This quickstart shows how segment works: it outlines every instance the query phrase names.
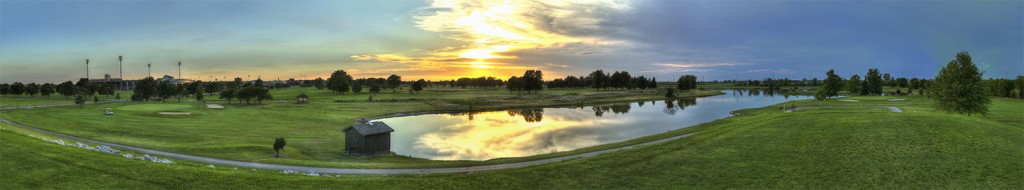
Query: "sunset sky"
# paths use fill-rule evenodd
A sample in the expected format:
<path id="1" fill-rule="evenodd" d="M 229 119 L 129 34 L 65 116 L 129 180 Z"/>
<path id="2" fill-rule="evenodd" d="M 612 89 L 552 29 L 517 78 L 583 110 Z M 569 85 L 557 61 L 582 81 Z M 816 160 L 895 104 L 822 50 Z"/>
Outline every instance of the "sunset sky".
<path id="1" fill-rule="evenodd" d="M 176 61 L 183 62 L 183 77 L 202 80 L 261 77 L 265 80 L 327 77 L 331 71 L 342 69 L 357 77 L 385 77 L 393 72 L 408 80 L 422 78 L 434 80 L 484 76 L 509 77 L 530 69 L 543 69 L 546 80 L 567 75 L 584 75 L 596 69 L 629 71 L 633 75 L 653 76 L 664 82 L 685 74 L 705 76 L 707 80 L 760 79 L 765 77 L 820 78 L 831 68 L 844 77 L 865 73 L 871 66 L 899 77 L 930 78 L 959 51 L 968 50 L 987 77 L 1013 77 L 1024 73 L 1024 1 L 711 1 L 667 0 L 635 1 L 593 0 L 567 2 L 519 0 L 515 1 L 357 1 L 171 1 L 0 1 L 0 82 L 58 82 L 85 77 L 85 59 L 91 59 L 90 78 L 101 78 L 104 73 L 117 77 L 117 56 L 124 55 L 124 78 L 135 79 L 146 76 L 146 63 L 153 63 L 153 76 L 177 75 Z"/>

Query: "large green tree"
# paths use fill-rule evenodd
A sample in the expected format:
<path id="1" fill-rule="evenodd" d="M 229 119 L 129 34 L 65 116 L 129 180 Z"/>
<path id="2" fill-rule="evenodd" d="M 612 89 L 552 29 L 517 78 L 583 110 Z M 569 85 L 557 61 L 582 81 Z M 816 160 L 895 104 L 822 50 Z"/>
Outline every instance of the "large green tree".
<path id="1" fill-rule="evenodd" d="M 601 70 L 596 70 L 588 75 L 588 77 L 592 80 L 591 87 L 598 89 L 598 90 L 606 88 L 609 86 L 609 76 Z"/>
<path id="2" fill-rule="evenodd" d="M 423 79 L 419 79 L 418 81 L 414 82 L 412 86 L 412 90 L 415 92 L 419 92 L 419 91 L 423 90 L 424 86 L 425 84 L 426 86 L 426 81 Z"/>
<path id="3" fill-rule="evenodd" d="M 343 70 L 338 70 L 333 72 L 331 76 L 327 81 L 327 88 L 334 92 L 345 93 L 350 91 L 350 86 L 352 82 L 352 77 Z"/>
<path id="4" fill-rule="evenodd" d="M 66 99 L 75 94 L 75 87 L 72 81 L 66 81 L 57 85 L 56 90 L 56 92 L 62 96 L 66 97 L 64 98 Z"/>
<path id="5" fill-rule="evenodd" d="M 860 76 L 855 74 L 849 78 L 844 86 L 846 91 L 848 91 L 848 94 L 853 95 L 860 94 L 861 88 L 861 83 Z"/>
<path id="6" fill-rule="evenodd" d="M 982 74 L 973 62 L 970 55 L 965 50 L 956 54 L 955 59 L 947 63 L 936 76 L 931 88 L 932 92 L 930 96 L 934 101 L 936 109 L 948 113 L 966 114 L 969 116 L 972 114 L 987 114 L 991 100 L 986 96 L 985 91 L 981 84 L 982 80 Z"/>
<path id="7" fill-rule="evenodd" d="M 677 81 L 677 89 L 682 90 L 687 90 L 696 89 L 697 79 L 697 77 L 693 75 L 682 75 Z"/>
<path id="8" fill-rule="evenodd" d="M 39 93 L 40 89 L 40 87 L 38 84 L 34 83 L 29 83 L 29 84 L 25 86 L 25 93 L 29 95 L 30 96 L 34 96 Z"/>
<path id="9" fill-rule="evenodd" d="M 19 82 L 15 82 L 11 84 L 10 91 L 12 95 L 13 93 L 16 97 L 20 97 L 20 95 L 26 93 L 26 87 L 23 83 Z"/>
<path id="10" fill-rule="evenodd" d="M 395 74 L 391 74 L 386 80 L 387 88 L 389 88 L 393 90 L 393 92 L 397 92 L 394 90 L 399 87 L 401 84 L 401 76 Z"/>
<path id="11" fill-rule="evenodd" d="M 1018 96 L 1018 98 L 1024 99 L 1024 75 L 1019 75 L 1014 82 L 1017 90 Z"/>
<path id="12" fill-rule="evenodd" d="M 827 76 L 818 89 L 815 95 L 815 99 L 822 100 L 837 96 L 841 88 L 842 90 L 842 78 L 834 73 L 834 70 L 829 70 L 826 74 Z"/>
<path id="13" fill-rule="evenodd" d="M 156 96 L 157 89 L 158 83 L 153 77 L 145 77 L 137 82 L 130 100 L 135 101 L 146 101 L 150 100 L 154 96 Z"/>
<path id="14" fill-rule="evenodd" d="M 871 68 L 865 76 L 865 84 L 863 90 L 861 94 L 864 95 L 881 95 L 882 91 L 882 78 L 877 68 Z"/>

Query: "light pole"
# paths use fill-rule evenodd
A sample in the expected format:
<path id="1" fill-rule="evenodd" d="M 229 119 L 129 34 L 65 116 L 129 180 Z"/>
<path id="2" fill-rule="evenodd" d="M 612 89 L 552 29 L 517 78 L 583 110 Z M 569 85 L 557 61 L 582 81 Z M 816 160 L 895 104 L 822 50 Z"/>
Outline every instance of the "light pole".
<path id="1" fill-rule="evenodd" d="M 90 78 L 89 77 L 89 59 L 86 59 L 86 72 L 87 76 L 86 74 L 86 79 Z"/>

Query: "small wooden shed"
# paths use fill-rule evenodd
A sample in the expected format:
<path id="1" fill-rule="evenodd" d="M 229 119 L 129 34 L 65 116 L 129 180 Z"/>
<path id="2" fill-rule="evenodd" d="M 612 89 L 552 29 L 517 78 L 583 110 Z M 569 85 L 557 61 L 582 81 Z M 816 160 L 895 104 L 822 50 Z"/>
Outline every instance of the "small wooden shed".
<path id="1" fill-rule="evenodd" d="M 304 93 L 297 96 L 297 100 L 296 103 L 301 104 L 307 103 L 309 98 L 310 97 L 305 94 Z"/>
<path id="2" fill-rule="evenodd" d="M 357 119 L 353 125 L 344 129 L 345 135 L 345 152 L 350 154 L 361 155 L 371 155 L 390 154 L 390 133 L 395 130 L 381 121 L 369 122 L 364 119 Z"/>

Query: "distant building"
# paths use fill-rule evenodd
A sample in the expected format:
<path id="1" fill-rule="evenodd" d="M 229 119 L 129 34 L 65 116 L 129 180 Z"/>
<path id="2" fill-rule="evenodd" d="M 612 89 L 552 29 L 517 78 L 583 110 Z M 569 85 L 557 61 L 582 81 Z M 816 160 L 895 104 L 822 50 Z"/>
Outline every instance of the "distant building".
<path id="1" fill-rule="evenodd" d="M 297 100 L 296 103 L 303 104 L 303 103 L 307 103 L 309 98 L 306 94 L 302 93 L 304 94 L 301 94 L 297 96 Z"/>
<path id="2" fill-rule="evenodd" d="M 361 155 L 370 155 L 391 154 L 390 147 L 390 133 L 395 130 L 383 122 L 369 122 L 364 119 L 357 119 L 353 125 L 344 129 L 345 135 L 345 152 L 350 154 Z"/>

